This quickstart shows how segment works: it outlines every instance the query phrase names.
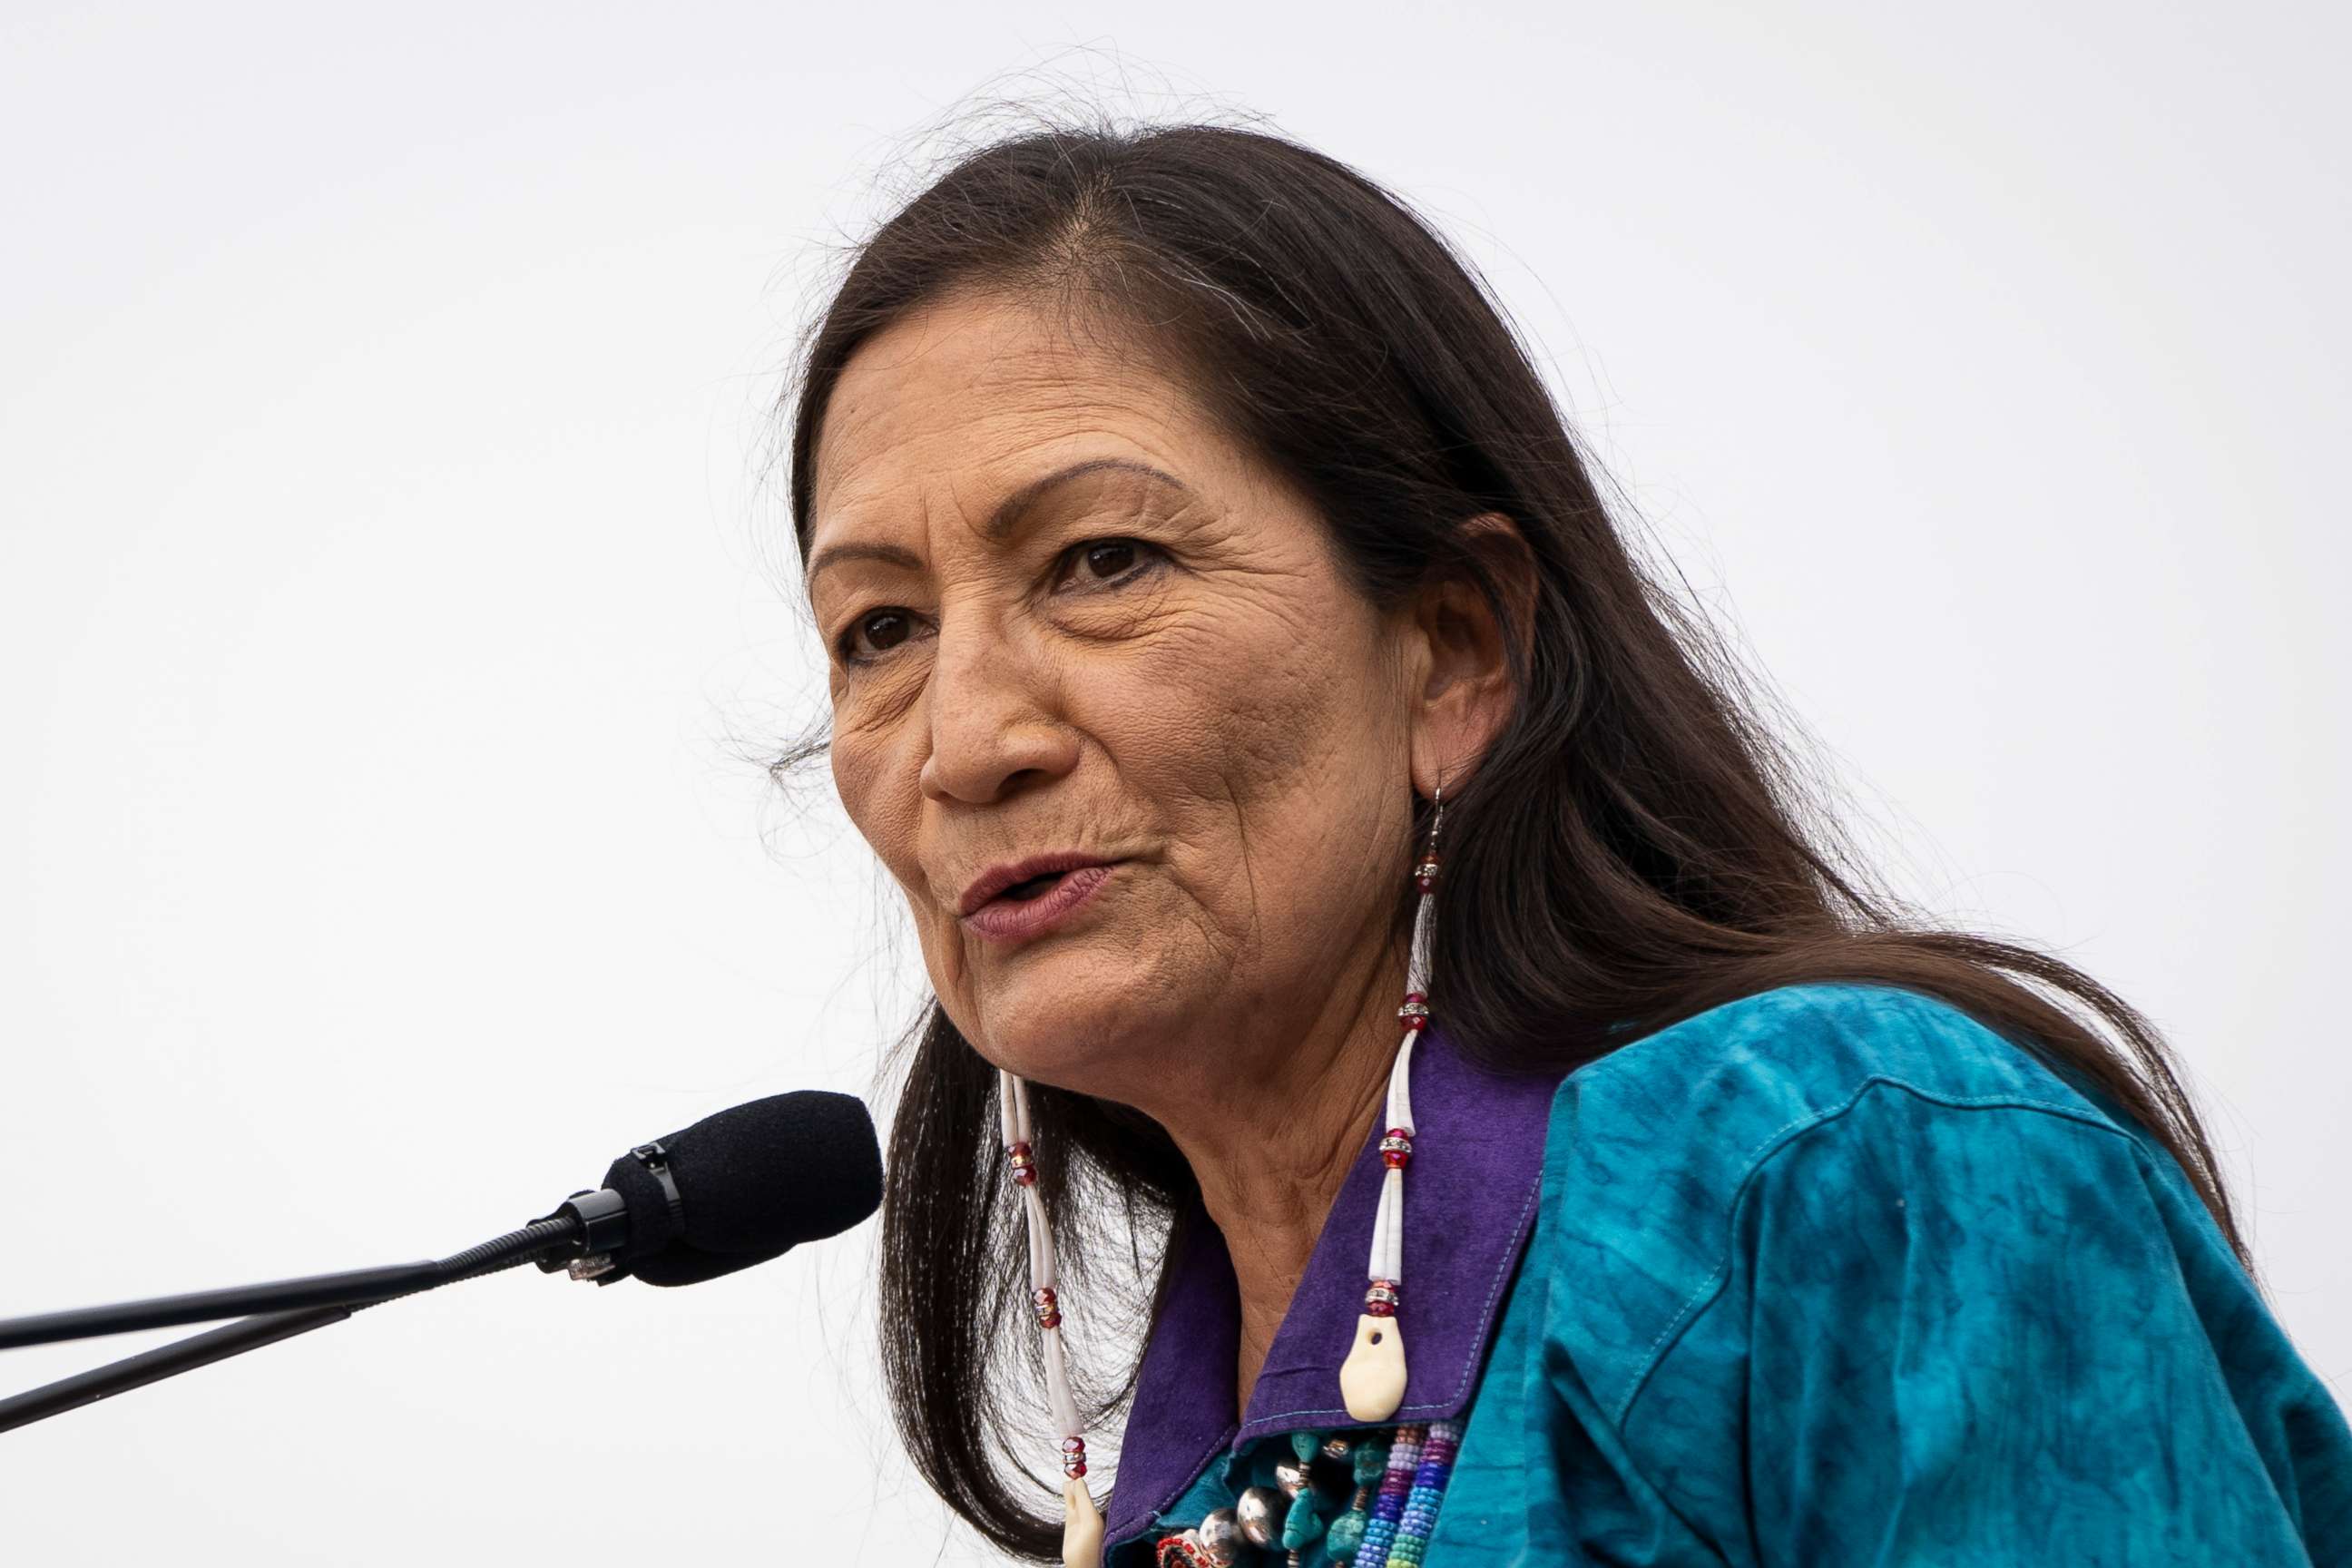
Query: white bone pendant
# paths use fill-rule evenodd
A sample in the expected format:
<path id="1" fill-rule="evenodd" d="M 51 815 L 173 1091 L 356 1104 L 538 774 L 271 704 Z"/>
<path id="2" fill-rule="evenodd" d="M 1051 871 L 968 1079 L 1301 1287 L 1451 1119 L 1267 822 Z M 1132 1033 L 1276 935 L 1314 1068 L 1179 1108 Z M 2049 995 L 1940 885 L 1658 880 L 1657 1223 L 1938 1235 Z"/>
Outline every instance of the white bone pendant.
<path id="1" fill-rule="evenodd" d="M 1406 1384 L 1406 1362 L 1396 1318 L 1360 1314 L 1353 1346 L 1339 1373 L 1343 1401 L 1350 1416 L 1360 1422 L 1385 1421 L 1401 1405 Z"/>
<path id="2" fill-rule="evenodd" d="M 1066 1516 L 1062 1550 L 1063 1568 L 1099 1568 L 1105 1530 L 1104 1520 L 1081 1478 L 1066 1477 L 1064 1491 Z"/>

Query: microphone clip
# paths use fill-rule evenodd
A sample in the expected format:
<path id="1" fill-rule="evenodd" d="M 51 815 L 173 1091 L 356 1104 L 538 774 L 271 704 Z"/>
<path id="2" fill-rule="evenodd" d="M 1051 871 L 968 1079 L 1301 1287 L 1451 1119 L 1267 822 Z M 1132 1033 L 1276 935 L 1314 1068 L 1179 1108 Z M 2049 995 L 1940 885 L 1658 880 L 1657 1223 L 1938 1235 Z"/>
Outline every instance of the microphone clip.
<path id="1" fill-rule="evenodd" d="M 630 1277 L 630 1267 L 617 1256 L 629 1249 L 632 1228 L 627 1199 L 611 1185 L 575 1193 L 546 1218 L 571 1217 L 580 1227 L 575 1246 L 568 1256 L 540 1259 L 538 1266 L 544 1272 L 565 1271 L 571 1279 L 607 1286 Z M 682 1235 L 685 1227 L 684 1203 L 667 1151 L 657 1140 L 630 1149 L 628 1155 L 656 1183 L 667 1210 L 671 1237 Z M 642 1251 L 648 1237 L 635 1237 Z"/>

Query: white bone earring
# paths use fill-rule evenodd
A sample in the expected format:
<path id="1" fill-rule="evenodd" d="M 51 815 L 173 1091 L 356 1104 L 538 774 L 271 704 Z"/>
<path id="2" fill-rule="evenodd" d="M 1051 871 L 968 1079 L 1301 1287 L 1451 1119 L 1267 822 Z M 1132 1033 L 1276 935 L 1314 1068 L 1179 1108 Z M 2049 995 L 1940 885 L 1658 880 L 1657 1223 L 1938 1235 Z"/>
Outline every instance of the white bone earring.
<path id="1" fill-rule="evenodd" d="M 1028 1247 L 1032 1305 L 1040 1330 L 1049 1402 L 1061 1438 L 1064 1474 L 1065 1524 L 1062 1554 L 1064 1568 L 1099 1568 L 1105 1521 L 1086 1484 L 1087 1467 L 1084 1425 L 1070 1387 L 1063 1342 L 1053 1237 L 1036 1182 L 1025 1079 L 1000 1068 L 1000 1121 L 1014 1184 L 1023 1203 Z"/>
<path id="2" fill-rule="evenodd" d="M 1413 880 L 1419 890 L 1408 961 L 1407 993 L 1397 1016 L 1405 1030 L 1390 1073 L 1386 1104 L 1386 1129 L 1380 1146 L 1385 1169 L 1370 1252 L 1368 1286 L 1353 1346 L 1339 1373 L 1343 1401 L 1351 1418 L 1367 1423 L 1386 1420 L 1402 1404 L 1407 1378 L 1405 1350 L 1398 1319 L 1402 1293 L 1403 1176 L 1412 1156 L 1414 1128 L 1410 1092 L 1410 1066 L 1413 1044 L 1431 1016 L 1426 996 L 1434 885 L 1441 867 L 1436 844 L 1443 811 L 1442 784 L 1433 791 L 1433 812 L 1425 850 L 1414 868 Z"/>

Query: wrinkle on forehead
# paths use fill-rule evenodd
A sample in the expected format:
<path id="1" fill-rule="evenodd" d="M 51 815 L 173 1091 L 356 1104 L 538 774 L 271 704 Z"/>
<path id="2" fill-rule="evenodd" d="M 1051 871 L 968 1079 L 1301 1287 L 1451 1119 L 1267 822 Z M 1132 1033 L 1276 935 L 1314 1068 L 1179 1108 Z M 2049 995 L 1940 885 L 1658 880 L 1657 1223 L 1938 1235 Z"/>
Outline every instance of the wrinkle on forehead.
<path id="1" fill-rule="evenodd" d="M 1128 447 L 1174 473 L 1197 470 L 1202 447 L 1222 451 L 1223 444 L 1187 395 L 1138 355 L 1079 342 L 1050 315 L 1002 296 L 972 296 L 921 308 L 861 346 L 844 368 L 823 418 L 817 447 L 808 544 L 813 550 L 820 534 L 853 527 L 868 509 L 919 508 L 927 528 L 935 498 L 976 527 L 996 498 L 1024 479 L 1040 447 L 1095 444 Z M 1180 468 L 1179 449 L 1192 457 Z"/>

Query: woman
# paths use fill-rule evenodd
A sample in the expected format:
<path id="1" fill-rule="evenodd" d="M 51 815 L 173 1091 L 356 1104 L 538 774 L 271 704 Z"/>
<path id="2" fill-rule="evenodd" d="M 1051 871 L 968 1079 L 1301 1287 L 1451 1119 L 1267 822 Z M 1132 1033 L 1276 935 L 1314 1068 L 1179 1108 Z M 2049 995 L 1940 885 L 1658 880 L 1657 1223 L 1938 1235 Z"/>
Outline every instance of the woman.
<path id="1" fill-rule="evenodd" d="M 914 1462 L 962 1517 L 1012 1552 L 1067 1563 L 2299 1563 L 2352 1559 L 2352 1433 L 2260 1301 L 2209 1144 L 2147 1021 L 2086 975 L 2031 949 L 1908 924 L 1804 823 L 1791 773 L 1703 637 L 1636 569 L 1529 361 L 1471 275 L 1399 202 L 1330 159 L 1255 132 L 1181 126 L 1129 135 L 1047 132 L 979 151 L 920 195 L 865 245 L 806 347 L 792 426 L 792 503 L 810 602 L 831 658 L 830 767 L 851 817 L 905 890 L 936 994 L 895 1122 L 884 1223 L 887 1370 Z M 1118 1256 L 1150 1284 L 1139 1360 L 1116 1347 Z M 1034 1464 L 1059 1446 L 1065 1519 L 1039 1516 Z M 1100 1432 L 1126 1406 L 1117 1479 L 1098 1516 Z"/>

